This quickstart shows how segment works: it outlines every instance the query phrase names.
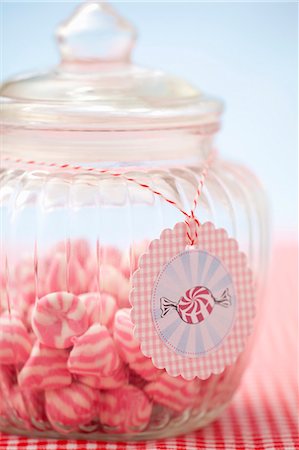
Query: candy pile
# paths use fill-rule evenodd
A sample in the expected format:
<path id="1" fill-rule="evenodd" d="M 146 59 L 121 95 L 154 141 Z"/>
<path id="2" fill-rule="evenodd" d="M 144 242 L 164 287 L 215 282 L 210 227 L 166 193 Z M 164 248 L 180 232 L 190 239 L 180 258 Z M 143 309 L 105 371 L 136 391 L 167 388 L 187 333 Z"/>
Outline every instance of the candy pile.
<path id="1" fill-rule="evenodd" d="M 136 268 L 139 253 L 143 251 L 144 245 L 138 248 L 130 262 L 115 248 L 105 247 L 102 252 L 105 256 L 102 263 L 91 256 L 91 249 L 86 240 L 71 241 L 67 259 L 64 244 L 58 243 L 35 266 L 30 258 L 25 258 L 16 266 L 12 286 L 10 280 L 9 299 L 4 294 L 3 279 L 1 286 L 2 297 L 0 321 L 0 392 L 2 401 L 0 407 L 0 424 L 6 420 L 8 424 L 44 430 L 50 428 L 62 433 L 78 430 L 97 430 L 120 433 L 134 433 L 144 430 L 149 424 L 157 407 L 164 408 L 174 415 L 204 403 L 206 386 L 217 387 L 217 399 L 219 403 L 219 386 L 232 386 L 232 377 L 215 376 L 206 381 L 187 381 L 180 377 L 174 378 L 153 366 L 152 362 L 141 353 L 139 344 L 134 337 L 129 306 L 130 275 Z M 228 400 L 229 393 L 220 403 Z"/>

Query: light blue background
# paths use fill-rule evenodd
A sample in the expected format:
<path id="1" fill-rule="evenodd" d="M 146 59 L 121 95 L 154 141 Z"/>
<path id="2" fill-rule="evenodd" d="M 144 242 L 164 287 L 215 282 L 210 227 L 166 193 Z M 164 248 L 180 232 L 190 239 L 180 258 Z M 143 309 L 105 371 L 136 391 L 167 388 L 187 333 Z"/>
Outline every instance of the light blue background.
<path id="1" fill-rule="evenodd" d="M 226 106 L 222 129 L 217 139 L 218 147 L 226 157 L 243 162 L 255 171 L 264 184 L 271 200 L 275 231 L 295 229 L 297 221 L 297 132 L 298 70 L 297 33 L 298 25 L 297 4 L 285 2 L 250 3 L 206 2 L 112 2 L 124 16 L 133 22 L 140 31 L 139 41 L 134 54 L 134 61 L 144 65 L 162 69 L 187 79 L 204 91 L 224 99 Z M 2 79 L 21 72 L 40 69 L 57 63 L 59 57 L 53 37 L 53 31 L 56 25 L 70 14 L 77 2 L 26 2 L 3 1 L 2 6 Z"/>

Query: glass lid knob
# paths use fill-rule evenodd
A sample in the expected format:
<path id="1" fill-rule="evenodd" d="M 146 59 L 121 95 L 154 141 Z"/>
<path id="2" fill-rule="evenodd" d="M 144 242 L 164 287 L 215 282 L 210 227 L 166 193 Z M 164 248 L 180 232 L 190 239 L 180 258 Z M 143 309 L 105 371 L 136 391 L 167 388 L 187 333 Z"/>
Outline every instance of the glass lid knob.
<path id="1" fill-rule="evenodd" d="M 56 34 L 63 63 L 79 64 L 94 63 L 110 63 L 115 62 L 124 63 L 129 61 L 131 52 L 135 42 L 137 34 L 135 28 L 126 20 L 117 14 L 110 5 L 103 1 L 88 1 L 79 7 L 71 17 L 60 25 L 56 30 Z"/>

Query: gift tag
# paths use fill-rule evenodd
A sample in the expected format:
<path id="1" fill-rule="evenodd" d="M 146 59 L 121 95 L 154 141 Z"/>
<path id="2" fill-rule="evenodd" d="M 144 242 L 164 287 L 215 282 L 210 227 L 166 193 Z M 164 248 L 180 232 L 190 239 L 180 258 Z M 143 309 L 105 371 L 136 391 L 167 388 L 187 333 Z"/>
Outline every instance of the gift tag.
<path id="1" fill-rule="evenodd" d="M 187 246 L 186 233 L 188 232 L 186 223 L 178 223 L 173 230 L 167 229 L 162 232 L 160 239 L 152 241 L 147 252 L 139 259 L 139 267 L 133 276 L 133 282 L 130 300 L 133 306 L 132 317 L 135 327 L 135 336 L 139 340 L 143 354 L 151 358 L 156 368 L 165 369 L 172 376 L 180 375 L 186 379 L 200 378 L 205 380 L 212 374 L 219 374 L 229 365 L 233 363 L 244 348 L 252 328 L 255 309 L 254 302 L 254 290 L 251 272 L 247 264 L 246 256 L 239 251 L 237 241 L 228 237 L 225 229 L 216 229 L 212 223 L 208 222 L 198 227 L 196 245 Z"/>

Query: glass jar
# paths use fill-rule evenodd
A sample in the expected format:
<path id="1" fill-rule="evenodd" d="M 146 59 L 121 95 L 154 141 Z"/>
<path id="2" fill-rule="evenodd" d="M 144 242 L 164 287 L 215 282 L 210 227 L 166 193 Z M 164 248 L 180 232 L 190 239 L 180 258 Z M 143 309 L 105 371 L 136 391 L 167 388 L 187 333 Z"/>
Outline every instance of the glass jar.
<path id="1" fill-rule="evenodd" d="M 61 64 L 51 72 L 9 81 L 1 89 L 2 107 L 1 221 L 0 336 L 0 429 L 7 432 L 40 436 L 60 436 L 105 440 L 144 439 L 172 436 L 204 426 L 220 414 L 235 393 L 247 363 L 256 331 L 249 337 L 243 350 L 232 364 L 204 379 L 171 376 L 165 369 L 156 367 L 150 357 L 142 353 L 130 314 L 130 292 L 140 256 L 147 251 L 150 242 L 185 219 L 181 211 L 190 211 L 196 191 L 202 182 L 201 195 L 193 212 L 201 223 L 211 222 L 237 241 L 240 249 L 247 257 L 253 276 L 258 316 L 266 265 L 268 232 L 264 195 L 256 178 L 243 167 L 225 161 L 214 154 L 213 137 L 219 126 L 221 103 L 205 96 L 184 81 L 132 65 L 129 58 L 136 36 L 135 30 L 105 3 L 90 2 L 78 8 L 73 17 L 58 28 L 57 34 L 62 56 Z M 204 182 L 202 176 L 210 161 Z"/>

